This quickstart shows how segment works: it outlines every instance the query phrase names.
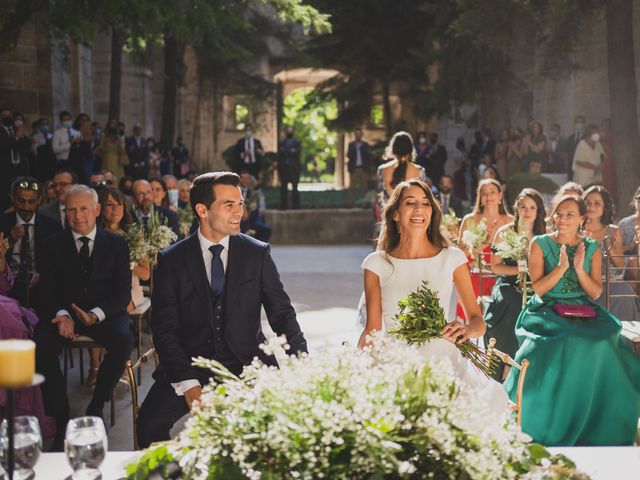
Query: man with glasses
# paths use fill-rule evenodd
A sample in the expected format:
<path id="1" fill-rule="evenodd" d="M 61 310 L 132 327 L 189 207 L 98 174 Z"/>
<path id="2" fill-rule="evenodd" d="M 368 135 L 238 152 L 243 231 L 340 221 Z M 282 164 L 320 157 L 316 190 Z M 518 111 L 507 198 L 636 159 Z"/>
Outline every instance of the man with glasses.
<path id="1" fill-rule="evenodd" d="M 77 175 L 73 171 L 66 169 L 60 169 L 54 174 L 53 181 L 53 186 L 57 197 L 57 201 L 49 205 L 43 206 L 39 209 L 40 213 L 58 222 L 62 228 L 66 228 L 66 220 L 64 200 L 67 190 L 70 186 L 78 183 Z"/>
<path id="2" fill-rule="evenodd" d="M 16 275 L 14 286 L 9 295 L 17 299 L 27 308 L 34 304 L 31 300 L 31 288 L 37 285 L 41 262 L 41 253 L 45 239 L 62 229 L 56 221 L 38 213 L 37 208 L 42 200 L 43 194 L 41 186 L 35 178 L 29 177 L 19 177 L 12 183 L 14 212 L 4 214 L 0 219 L 0 230 L 9 241 L 9 248 L 6 255 L 6 261 Z"/>

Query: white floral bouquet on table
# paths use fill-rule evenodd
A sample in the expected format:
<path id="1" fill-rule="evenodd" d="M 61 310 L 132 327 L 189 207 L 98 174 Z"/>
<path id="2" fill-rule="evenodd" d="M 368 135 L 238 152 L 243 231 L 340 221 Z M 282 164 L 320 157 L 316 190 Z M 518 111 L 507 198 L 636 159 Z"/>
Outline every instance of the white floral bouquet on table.
<path id="1" fill-rule="evenodd" d="M 198 358 L 194 364 L 212 369 L 219 381 L 204 387 L 200 403 L 194 409 L 183 430 L 175 440 L 155 444 L 127 469 L 127 479 L 170 478 L 196 480 L 256 480 L 295 479 L 370 480 L 425 479 L 562 478 L 577 475 L 574 464 L 564 456 L 551 456 L 542 446 L 524 443 L 524 436 L 512 420 L 487 413 L 476 393 L 456 381 L 451 364 L 443 359 L 424 360 L 414 348 L 392 339 L 375 336 L 372 347 L 356 354 L 348 348 L 319 353 L 314 356 L 286 357 L 280 361 L 280 369 L 265 366 L 255 360 L 238 379 L 214 361 Z"/>
<path id="2" fill-rule="evenodd" d="M 472 220 L 467 221 L 467 229 L 463 232 L 461 240 L 471 252 L 473 256 L 475 266 L 478 268 L 482 259 L 482 250 L 483 246 L 487 241 L 488 237 L 486 220 L 482 219 L 478 224 Z"/>
<path id="3" fill-rule="evenodd" d="M 129 248 L 130 262 L 130 267 L 132 271 L 135 266 L 149 261 L 150 255 L 150 245 L 145 241 L 144 228 L 138 223 L 132 223 L 127 232 L 120 231 L 120 234 L 126 239 Z"/>
<path id="4" fill-rule="evenodd" d="M 178 208 L 177 213 L 180 231 L 180 232 L 183 237 L 189 236 L 190 230 L 195 218 L 194 213 L 191 207 L 188 206 L 184 208 Z"/>
<path id="5" fill-rule="evenodd" d="M 167 247 L 177 240 L 177 236 L 170 227 L 166 225 L 166 219 L 162 222 L 157 212 L 153 212 L 152 216 L 147 225 L 145 238 L 150 247 L 150 254 L 151 258 L 155 258 L 157 252 Z"/>
<path id="6" fill-rule="evenodd" d="M 448 213 L 443 215 L 440 227 L 442 235 L 453 243 L 456 243 L 459 233 L 459 228 L 461 220 L 457 217 L 453 211 L 451 211 Z"/>

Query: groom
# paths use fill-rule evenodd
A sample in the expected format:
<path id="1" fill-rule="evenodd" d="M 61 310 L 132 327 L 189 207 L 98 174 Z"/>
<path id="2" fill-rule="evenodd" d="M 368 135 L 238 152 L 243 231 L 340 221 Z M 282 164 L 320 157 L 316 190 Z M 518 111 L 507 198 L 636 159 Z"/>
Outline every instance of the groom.
<path id="1" fill-rule="evenodd" d="M 207 384 L 212 372 L 192 366 L 192 357 L 201 356 L 217 360 L 236 375 L 257 356 L 267 365 L 277 365 L 275 358 L 264 353 L 258 346 L 266 340 L 261 329 L 261 307 L 264 306 L 269 323 L 277 335 L 286 334 L 289 355 L 307 351 L 306 341 L 297 321 L 295 312 L 281 282 L 268 245 L 240 233 L 244 201 L 240 192 L 238 175 L 230 172 L 213 172 L 197 176 L 190 192 L 190 203 L 199 221 L 199 228 L 197 232 L 160 253 L 154 277 L 151 328 L 160 363 L 153 376 L 155 381 L 141 407 L 138 422 L 139 447 L 144 448 L 156 441 L 168 440 L 173 424 L 190 411 L 194 402 L 200 399 L 202 385 Z"/>

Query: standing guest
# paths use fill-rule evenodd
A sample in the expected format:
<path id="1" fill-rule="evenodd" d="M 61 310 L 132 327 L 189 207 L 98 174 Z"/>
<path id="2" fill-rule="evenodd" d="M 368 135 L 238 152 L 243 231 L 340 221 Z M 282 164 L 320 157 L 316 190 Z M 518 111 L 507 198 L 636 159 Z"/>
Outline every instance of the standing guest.
<path id="1" fill-rule="evenodd" d="M 65 346 L 79 334 L 89 336 L 107 351 L 97 376 L 95 391 L 85 413 L 103 418 L 104 403 L 108 401 L 131 353 L 133 340 L 129 327 L 130 320 L 126 312 L 131 296 L 131 276 L 127 243 L 121 236 L 95 226 L 100 209 L 96 192 L 84 185 L 75 185 L 68 189 L 65 202 L 69 228 L 50 237 L 45 247 L 41 276 L 42 300 L 41 320 L 36 331 L 36 370 L 46 378 L 42 388 L 46 412 L 56 418 L 57 433 L 52 447 L 54 451 L 62 449 L 66 424 L 70 416 L 66 384 L 60 368 L 58 357 Z"/>
<path id="2" fill-rule="evenodd" d="M 617 189 L 616 172 L 615 167 L 613 138 L 611 130 L 611 120 L 607 118 L 601 121 L 601 137 L 600 141 L 605 155 L 602 167 L 602 183 L 610 193 L 614 202 L 617 202 L 617 198 L 616 193 Z"/>
<path id="3" fill-rule="evenodd" d="M 462 200 L 456 196 L 453 190 L 453 178 L 449 175 L 442 175 L 439 185 L 440 195 L 440 202 L 443 214 L 449 214 L 452 210 L 458 218 L 462 218 L 463 214 L 463 209 Z"/>
<path id="4" fill-rule="evenodd" d="M 53 180 L 48 180 L 44 182 L 43 187 L 44 196 L 42 205 L 43 207 L 54 203 L 57 201 L 57 197 Z"/>
<path id="5" fill-rule="evenodd" d="M 98 147 L 95 152 L 102 160 L 102 168 L 110 170 L 114 173 L 117 178 L 124 176 L 124 167 L 130 163 L 126 153 L 123 140 L 119 134 L 118 123 L 116 119 L 109 119 L 103 136 Z"/>
<path id="6" fill-rule="evenodd" d="M 178 201 L 178 208 L 185 208 L 190 207 L 190 190 L 192 185 L 190 181 L 186 179 L 182 179 L 178 181 L 178 188 L 179 192 Z"/>
<path id="7" fill-rule="evenodd" d="M 138 419 L 138 439 L 141 447 L 145 448 L 155 441 L 168 440 L 171 426 L 192 409 L 193 403 L 200 399 L 202 386 L 209 382 L 212 372 L 192 366 L 191 358 L 197 356 L 215 359 L 237 376 L 256 356 L 268 365 L 277 365 L 276 359 L 258 348 L 265 340 L 261 327 L 260 312 L 263 305 L 269 322 L 276 335 L 285 335 L 288 343 L 287 354 L 294 354 L 307 351 L 306 341 L 296 319 L 296 314 L 282 285 L 268 245 L 239 233 L 243 204 L 238 175 L 230 172 L 214 172 L 198 176 L 191 190 L 191 204 L 200 224 L 197 232 L 159 253 L 152 299 L 152 332 L 160 363 L 154 374 L 155 381 L 142 405 Z M 246 278 L 253 279 L 247 288 Z"/>
<path id="8" fill-rule="evenodd" d="M 56 169 L 57 161 L 55 154 L 52 147 L 52 136 L 49 129 L 49 125 L 46 119 L 43 118 L 38 121 L 39 125 L 39 132 L 34 137 L 33 147 L 35 151 L 34 163 L 31 169 L 33 176 L 42 182 L 52 178 Z"/>
<path id="9" fill-rule="evenodd" d="M 511 230 L 519 234 L 526 233 L 529 243 L 534 236 L 546 234 L 546 213 L 542 196 L 538 191 L 530 188 L 524 188 L 515 199 L 513 222 L 502 227 L 497 231 L 492 245 L 491 268 L 497 277 L 491 296 L 491 300 L 487 305 L 484 318 L 487 325 L 487 330 L 485 334 L 485 345 L 488 345 L 491 338 L 496 338 L 499 350 L 513 357 L 518 349 L 518 344 L 515 334 L 515 322 L 522 308 L 522 294 L 521 287 L 518 283 L 518 275 L 519 271 L 516 259 L 508 258 L 503 258 L 497 253 L 497 248 L 503 241 L 502 235 Z M 494 379 L 501 381 L 506 378 L 509 368 L 502 365 L 495 372 Z"/>
<path id="10" fill-rule="evenodd" d="M 602 182 L 602 169 L 605 157 L 605 153 L 600 140 L 600 134 L 596 125 L 590 124 L 583 130 L 583 138 L 578 145 L 575 151 L 572 164 L 573 174 L 573 180 L 584 187 L 589 186 L 593 184 Z"/>
<path id="11" fill-rule="evenodd" d="M 71 143 L 74 137 L 78 135 L 78 132 L 72 128 L 73 124 L 71 113 L 67 111 L 63 111 L 59 113 L 60 127 L 54 131 L 52 142 L 52 148 L 58 162 L 58 168 L 69 167 L 65 164 L 67 163 L 71 147 Z"/>
<path id="12" fill-rule="evenodd" d="M 453 176 L 454 182 L 453 192 L 455 196 L 465 201 L 469 199 L 469 194 L 471 186 L 471 180 L 469 172 L 469 164 L 464 137 L 459 137 L 456 142 L 453 154 L 453 159 L 455 171 Z"/>
<path id="13" fill-rule="evenodd" d="M 31 298 L 34 292 L 33 288 L 38 282 L 38 274 L 42 269 L 42 262 L 43 250 L 46 239 L 62 229 L 57 221 L 38 213 L 38 206 L 42 201 L 43 194 L 41 186 L 34 177 L 18 177 L 12 184 L 14 212 L 4 214 L 0 219 L 0 231 L 9 242 L 10 248 L 7 256 L 7 260 L 12 269 L 16 274 L 14 286 L 9 294 L 27 308 L 33 307 L 34 303 Z"/>
<path id="14" fill-rule="evenodd" d="M 573 172 L 573 168 L 572 164 L 576 149 L 583 138 L 584 130 L 586 123 L 586 118 L 582 115 L 577 115 L 574 120 L 574 133 L 567 137 L 566 147 L 567 149 L 567 159 L 570 175 L 569 180 L 573 179 L 572 178 Z"/>
<path id="15" fill-rule="evenodd" d="M 159 178 L 161 174 L 161 165 L 163 158 L 158 145 L 154 137 L 150 137 L 147 139 L 148 159 L 148 166 L 147 173 L 149 178 Z"/>
<path id="16" fill-rule="evenodd" d="M 153 202 L 155 207 L 161 207 L 169 210 L 168 190 L 165 183 L 162 179 L 154 178 L 149 180 L 153 193 Z"/>
<path id="17" fill-rule="evenodd" d="M 427 170 L 428 156 L 430 149 L 430 145 L 427 137 L 427 133 L 423 131 L 417 132 L 417 140 L 415 145 L 416 153 L 416 158 L 415 163 L 421 166 Z"/>
<path id="18" fill-rule="evenodd" d="M 286 138 L 280 142 L 278 152 L 278 174 L 280 182 L 280 208 L 285 211 L 288 207 L 288 185 L 291 184 L 292 188 L 292 204 L 294 210 L 300 208 L 300 196 L 298 191 L 298 187 L 301 171 L 301 144 L 298 140 L 294 138 L 294 132 L 293 127 L 289 126 L 286 129 Z"/>
<path id="19" fill-rule="evenodd" d="M 146 178 L 147 176 L 148 153 L 147 146 L 147 141 L 143 136 L 142 125 L 139 123 L 135 123 L 132 133 L 132 136 L 125 138 L 125 149 L 129 159 L 129 165 L 125 169 L 126 173 L 135 179 Z"/>
<path id="20" fill-rule="evenodd" d="M 522 402 L 533 407 L 523 409 L 522 430 L 543 445 L 631 445 L 637 433 L 637 425 L 640 414 L 640 364 L 621 336 L 621 321 L 594 302 L 602 293 L 601 275 L 602 257 L 597 241 L 580 236 L 579 230 L 586 218 L 587 208 L 583 199 L 565 195 L 554 207 L 552 214 L 557 229 L 554 233 L 533 237 L 529 251 L 528 268 L 535 294 L 529 301 L 516 322 L 516 335 L 520 345 L 514 360 L 519 363 L 526 359 L 535 367 L 528 371 Z M 518 370 L 512 368 L 504 387 L 513 401 L 516 397 Z M 570 314 L 579 308 L 589 310 L 594 318 L 575 318 Z"/>
<path id="21" fill-rule="evenodd" d="M 503 129 L 500 134 L 498 143 L 496 144 L 495 155 L 495 164 L 498 171 L 501 177 L 505 179 L 509 177 L 508 166 L 508 159 L 510 140 L 510 134 L 508 129 Z"/>
<path id="22" fill-rule="evenodd" d="M 49 130 L 49 124 L 46 118 L 40 118 L 34 122 L 34 130 L 32 136 L 32 151 L 35 156 L 38 152 L 38 147 L 42 146 L 51 141 L 52 136 Z"/>
<path id="23" fill-rule="evenodd" d="M 17 175 L 16 166 L 19 162 L 19 155 L 17 147 L 17 140 L 15 136 L 15 131 L 13 123 L 13 115 L 12 111 L 6 108 L 0 108 L 0 207 L 0 211 L 3 212 L 11 205 L 10 192 L 10 188 L 12 181 Z"/>
<path id="24" fill-rule="evenodd" d="M 434 185 L 438 185 L 441 177 L 444 173 L 445 167 L 447 160 L 447 151 L 445 147 L 438 143 L 438 133 L 430 133 L 430 147 L 429 149 L 427 166 L 425 170 L 426 174 L 432 181 Z"/>
<path id="25" fill-rule="evenodd" d="M 542 170 L 546 173 L 568 173 L 569 169 L 566 158 L 566 149 L 565 142 L 561 135 L 561 128 L 559 124 L 554 123 L 549 132 L 546 160 Z"/>
<path id="26" fill-rule="evenodd" d="M 95 159 L 94 152 L 98 144 L 96 141 L 92 131 L 90 118 L 85 114 L 80 114 L 74 123 L 74 128 L 80 133 L 72 139 L 69 157 L 69 167 L 75 171 L 80 183 L 87 184 L 89 176 L 93 173 L 95 166 Z"/>
<path id="27" fill-rule="evenodd" d="M 363 133 L 362 129 L 357 129 L 354 134 L 356 138 L 347 146 L 348 170 L 350 178 L 348 196 L 348 206 L 353 206 L 355 200 L 356 184 L 358 189 L 358 195 L 360 198 L 366 193 L 369 174 L 371 167 L 371 156 L 369 143 L 363 140 Z"/>
<path id="28" fill-rule="evenodd" d="M 615 208 L 610 194 L 607 189 L 599 185 L 588 187 L 582 196 L 587 208 L 586 219 L 583 229 L 584 236 L 589 237 L 597 241 L 602 251 L 604 252 L 604 240 L 607 236 L 611 244 L 611 276 L 610 291 L 611 295 L 609 311 L 619 319 L 625 321 L 639 321 L 640 317 L 634 296 L 634 290 L 629 283 L 619 283 L 625 273 L 625 261 L 622 257 L 623 252 L 622 236 L 619 227 L 613 224 L 613 219 L 615 215 Z M 597 300 L 599 305 L 606 309 L 606 296 L 604 292 Z M 604 266 L 603 268 L 603 282 L 605 278 Z"/>
<path id="29" fill-rule="evenodd" d="M 266 204 L 264 196 L 257 185 L 257 181 L 253 178 L 249 172 L 240 172 L 240 189 L 245 202 L 241 226 L 242 233 L 246 233 L 263 242 L 268 242 L 272 232 L 270 227 L 267 226 L 265 220 L 266 208 Z"/>
<path id="30" fill-rule="evenodd" d="M 189 170 L 190 165 L 189 160 L 189 151 L 183 141 L 182 137 L 178 135 L 175 147 L 172 149 L 171 154 L 174 160 L 174 175 L 179 178 L 185 177 Z"/>
<path id="31" fill-rule="evenodd" d="M 28 130 L 25 118 L 21 113 L 15 112 L 13 118 L 15 132 L 15 136 L 17 143 L 17 150 L 19 157 L 19 162 L 15 167 L 15 171 L 18 175 L 25 176 L 31 175 L 30 169 L 32 163 L 32 144 L 33 142 Z"/>
<path id="32" fill-rule="evenodd" d="M 507 156 L 507 169 L 509 177 L 526 171 L 524 166 L 525 146 L 526 142 L 521 129 L 519 128 L 514 128 L 511 134 Z"/>
<path id="33" fill-rule="evenodd" d="M 55 190 L 57 201 L 49 205 L 40 207 L 40 213 L 58 222 L 62 228 L 66 228 L 66 216 L 64 200 L 69 187 L 78 183 L 77 175 L 72 170 L 66 169 L 61 169 L 56 171 L 53 177 L 53 186 Z"/>
<path id="34" fill-rule="evenodd" d="M 238 140 L 235 147 L 234 152 L 236 160 L 238 163 L 238 169 L 248 171 L 257 179 L 259 179 L 264 151 L 260 140 L 254 137 L 252 124 L 248 123 L 245 128 L 245 133 L 244 137 Z"/>
<path id="35" fill-rule="evenodd" d="M 134 182 L 132 189 L 133 211 L 134 220 L 142 223 L 146 227 L 154 212 L 158 215 L 160 222 L 166 223 L 174 232 L 177 236 L 180 234 L 178 219 L 176 212 L 170 210 L 161 206 L 154 205 L 154 193 L 151 184 L 145 180 L 138 180 Z"/>
<path id="36" fill-rule="evenodd" d="M 524 153 L 525 169 L 529 171 L 529 167 L 532 163 L 536 163 L 541 166 L 543 165 L 546 159 L 547 151 L 547 141 L 544 132 L 542 123 L 538 120 L 532 120 L 529 125 L 529 133 L 524 142 Z"/>

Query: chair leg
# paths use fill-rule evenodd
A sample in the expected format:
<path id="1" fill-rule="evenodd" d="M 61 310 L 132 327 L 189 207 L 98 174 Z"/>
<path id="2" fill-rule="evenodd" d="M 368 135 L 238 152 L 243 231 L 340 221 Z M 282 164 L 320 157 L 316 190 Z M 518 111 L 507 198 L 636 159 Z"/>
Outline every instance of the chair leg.
<path id="1" fill-rule="evenodd" d="M 69 350 L 68 352 L 69 356 L 70 368 L 74 368 L 75 367 L 74 362 L 73 354 L 72 353 L 72 349 L 67 349 Z"/>
<path id="2" fill-rule="evenodd" d="M 110 410 L 110 424 L 112 428 L 115 424 L 115 387 L 112 391 L 111 395 Z"/>
<path id="3" fill-rule="evenodd" d="M 139 315 L 136 319 L 137 335 L 136 339 L 137 343 L 137 358 L 140 358 L 142 353 L 142 323 L 143 315 Z M 142 381 L 141 368 L 141 363 L 137 371 L 138 375 L 137 376 L 137 385 L 140 386 Z"/>

